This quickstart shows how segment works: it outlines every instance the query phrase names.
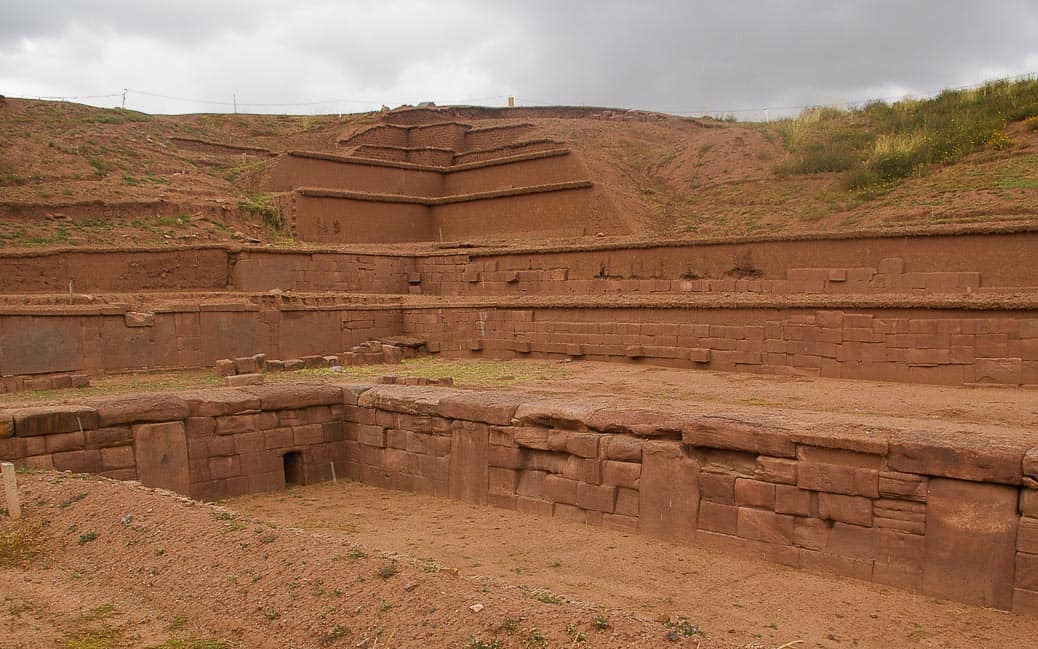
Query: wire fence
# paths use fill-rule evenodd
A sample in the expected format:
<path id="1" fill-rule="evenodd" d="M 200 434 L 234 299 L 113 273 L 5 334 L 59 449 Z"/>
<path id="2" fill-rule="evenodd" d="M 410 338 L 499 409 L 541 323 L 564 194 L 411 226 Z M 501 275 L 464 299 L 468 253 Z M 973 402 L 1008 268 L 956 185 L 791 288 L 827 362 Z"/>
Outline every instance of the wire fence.
<path id="1" fill-rule="evenodd" d="M 102 94 L 70 96 L 38 96 L 25 98 L 56 101 L 66 101 L 160 113 L 217 112 L 252 113 L 339 114 L 377 110 L 384 106 L 398 106 L 413 102 L 380 99 L 346 98 L 292 102 L 261 102 L 240 100 L 235 93 L 228 99 L 209 99 L 191 98 L 125 87 L 121 92 Z M 1012 82 L 1035 79 L 1038 73 L 1029 73 L 919 93 L 858 99 L 846 101 L 793 105 L 724 108 L 694 108 L 682 107 L 645 109 L 680 116 L 709 116 L 717 118 L 733 118 L 743 121 L 765 121 L 795 115 L 805 110 L 826 107 L 848 110 L 862 107 L 877 102 L 895 102 L 910 99 L 929 99 L 948 91 L 966 91 L 980 88 L 992 82 L 1003 81 Z M 514 105 L 520 107 L 545 107 L 583 105 L 578 102 L 533 100 L 519 96 L 498 95 L 460 99 L 441 99 L 436 102 L 440 105 L 480 105 L 494 107 Z M 169 110 L 171 101 L 174 107 L 190 106 L 193 110 Z"/>

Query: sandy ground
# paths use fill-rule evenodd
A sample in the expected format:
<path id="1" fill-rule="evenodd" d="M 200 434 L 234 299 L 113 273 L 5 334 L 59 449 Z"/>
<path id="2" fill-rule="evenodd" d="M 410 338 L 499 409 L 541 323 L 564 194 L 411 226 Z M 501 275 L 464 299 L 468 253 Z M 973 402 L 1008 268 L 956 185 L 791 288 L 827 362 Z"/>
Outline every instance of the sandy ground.
<path id="1" fill-rule="evenodd" d="M 18 524 L 0 517 L 0 647 L 208 649 L 266 647 L 709 647 L 768 649 L 798 647 L 963 647 L 1024 646 L 1038 631 L 1038 619 L 948 602 L 891 588 L 796 570 L 760 561 L 608 530 L 341 481 L 208 505 L 129 483 L 53 473 L 19 475 L 26 515 Z"/>

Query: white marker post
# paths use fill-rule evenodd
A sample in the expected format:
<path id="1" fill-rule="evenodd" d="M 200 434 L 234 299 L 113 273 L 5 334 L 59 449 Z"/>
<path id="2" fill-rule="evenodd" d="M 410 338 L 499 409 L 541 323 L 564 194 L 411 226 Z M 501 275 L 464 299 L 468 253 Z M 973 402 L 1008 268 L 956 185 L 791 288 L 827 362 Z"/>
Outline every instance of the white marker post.
<path id="1" fill-rule="evenodd" d="M 3 481 L 8 514 L 13 519 L 19 519 L 21 515 L 20 503 L 17 490 L 15 470 L 14 465 L 8 462 L 0 463 L 0 478 Z"/>

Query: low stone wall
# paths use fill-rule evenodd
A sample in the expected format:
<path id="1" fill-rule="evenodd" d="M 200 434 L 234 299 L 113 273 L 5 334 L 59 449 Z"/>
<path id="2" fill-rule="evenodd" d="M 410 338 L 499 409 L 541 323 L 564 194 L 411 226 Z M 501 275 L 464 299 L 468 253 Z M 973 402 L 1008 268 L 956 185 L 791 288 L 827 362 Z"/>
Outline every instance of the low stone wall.
<path id="1" fill-rule="evenodd" d="M 995 438 L 967 433 L 936 437 L 923 431 L 847 427 L 827 432 L 782 420 L 623 409 L 592 402 L 550 400 L 521 394 L 399 386 L 333 386 L 321 384 L 282 384 L 237 389 L 110 398 L 74 405 L 0 411 L 0 458 L 21 466 L 95 473 L 171 489 L 199 498 L 212 499 L 330 479 L 333 473 L 383 487 L 430 494 L 754 555 L 783 564 L 828 571 L 965 602 L 1038 614 L 1038 435 Z"/>

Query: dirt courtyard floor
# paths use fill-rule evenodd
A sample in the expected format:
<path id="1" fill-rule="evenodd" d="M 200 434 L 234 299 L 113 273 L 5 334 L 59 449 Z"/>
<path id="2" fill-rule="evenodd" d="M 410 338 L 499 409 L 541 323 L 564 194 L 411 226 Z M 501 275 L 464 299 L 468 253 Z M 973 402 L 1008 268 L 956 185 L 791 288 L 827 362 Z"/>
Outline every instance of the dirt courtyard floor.
<path id="1" fill-rule="evenodd" d="M 244 497 L 227 502 L 227 506 L 258 518 L 409 556 L 424 562 L 457 569 L 462 574 L 496 589 L 499 584 L 516 584 L 534 591 L 545 588 L 563 597 L 650 620 L 685 618 L 702 630 L 702 646 L 775 647 L 799 640 L 795 647 L 963 647 L 1022 646 L 1038 633 L 1038 619 L 940 600 L 882 586 L 783 567 L 749 557 L 740 557 L 596 527 L 591 527 L 494 508 L 484 508 L 427 496 L 383 490 L 355 482 L 295 488 L 284 493 Z"/>

